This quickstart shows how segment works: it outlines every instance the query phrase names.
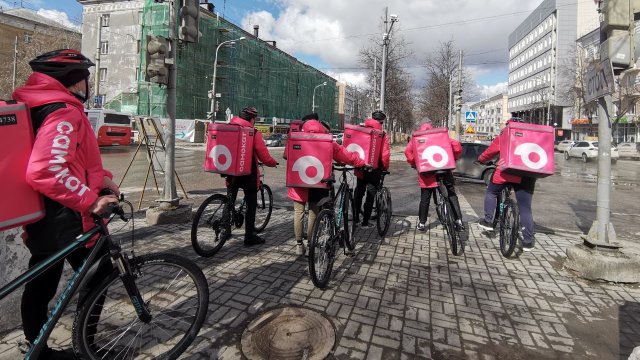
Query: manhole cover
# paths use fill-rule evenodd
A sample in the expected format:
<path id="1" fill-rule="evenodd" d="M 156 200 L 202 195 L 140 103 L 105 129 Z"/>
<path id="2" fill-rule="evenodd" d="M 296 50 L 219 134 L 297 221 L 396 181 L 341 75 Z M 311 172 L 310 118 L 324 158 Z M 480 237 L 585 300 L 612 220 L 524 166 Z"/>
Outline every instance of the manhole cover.
<path id="1" fill-rule="evenodd" d="M 317 312 L 308 309 L 293 307 L 287 307 L 269 311 L 261 315 L 249 324 L 242 336 L 242 350 L 245 356 L 252 360 L 281 359 L 297 359 L 320 360 L 326 358 L 334 346 L 335 340 L 335 333 L 330 321 Z"/>

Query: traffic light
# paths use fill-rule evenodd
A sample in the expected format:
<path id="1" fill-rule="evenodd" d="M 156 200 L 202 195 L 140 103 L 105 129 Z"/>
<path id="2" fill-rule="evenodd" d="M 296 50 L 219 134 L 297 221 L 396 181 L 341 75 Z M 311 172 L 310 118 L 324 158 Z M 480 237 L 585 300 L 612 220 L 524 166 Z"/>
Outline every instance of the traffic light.
<path id="1" fill-rule="evenodd" d="M 168 69 L 165 60 L 167 59 L 170 47 L 168 39 L 160 36 L 151 35 L 147 35 L 146 58 L 145 81 L 168 85 Z"/>
<path id="2" fill-rule="evenodd" d="M 463 102 L 462 101 L 462 90 L 458 90 L 456 94 L 454 94 L 454 105 L 456 110 L 458 111 L 462 109 Z"/>
<path id="3" fill-rule="evenodd" d="M 179 39 L 185 42 L 198 43 L 200 35 L 199 28 L 199 0 L 183 0 L 183 5 L 180 10 L 180 16 L 181 24 L 179 32 Z"/>
<path id="4" fill-rule="evenodd" d="M 602 4 L 601 11 L 603 15 L 603 19 L 600 31 L 601 42 L 600 49 L 600 56 L 601 60 L 610 59 L 615 74 L 618 74 L 624 70 L 633 67 L 639 54 L 640 48 L 635 42 L 640 39 L 634 39 L 635 28 L 634 21 L 634 14 L 640 10 L 640 0 L 605 0 Z"/>

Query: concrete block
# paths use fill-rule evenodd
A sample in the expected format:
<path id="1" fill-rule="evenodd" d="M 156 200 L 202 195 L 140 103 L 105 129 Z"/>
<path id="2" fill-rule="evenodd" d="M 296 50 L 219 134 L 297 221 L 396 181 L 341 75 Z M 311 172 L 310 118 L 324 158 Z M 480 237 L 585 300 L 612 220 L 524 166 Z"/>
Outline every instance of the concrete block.
<path id="1" fill-rule="evenodd" d="M 146 223 L 149 225 L 174 224 L 180 224 L 185 223 L 191 221 L 192 215 L 192 204 L 183 204 L 176 207 L 171 208 L 168 210 L 163 210 L 158 207 L 154 207 L 150 208 L 146 211 Z"/>
<path id="2" fill-rule="evenodd" d="M 622 247 L 616 250 L 608 250 L 600 248 L 591 248 L 583 244 L 575 245 L 566 249 L 567 258 L 564 264 L 566 268 L 576 271 L 580 277 L 591 280 L 600 280 L 623 283 L 636 283 L 640 282 L 640 245 L 627 241 L 618 240 L 618 242 Z"/>

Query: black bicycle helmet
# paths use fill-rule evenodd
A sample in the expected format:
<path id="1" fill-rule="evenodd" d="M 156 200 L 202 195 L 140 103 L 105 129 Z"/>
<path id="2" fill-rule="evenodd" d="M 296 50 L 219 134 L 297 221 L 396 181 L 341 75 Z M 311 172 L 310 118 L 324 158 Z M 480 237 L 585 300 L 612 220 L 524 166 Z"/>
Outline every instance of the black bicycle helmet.
<path id="1" fill-rule="evenodd" d="M 372 118 L 381 122 L 385 120 L 386 118 L 386 114 L 381 110 L 376 110 L 372 112 Z"/>
<path id="2" fill-rule="evenodd" d="M 77 50 L 67 49 L 61 49 L 48 52 L 38 56 L 29 62 L 29 64 L 33 71 L 45 74 L 54 78 L 62 83 L 66 87 L 70 86 L 84 79 L 88 78 L 90 74 L 88 69 L 96 64 L 94 63 Z"/>
<path id="3" fill-rule="evenodd" d="M 249 121 L 257 117 L 258 113 L 255 107 L 246 107 L 241 110 L 239 117 L 245 120 Z"/>

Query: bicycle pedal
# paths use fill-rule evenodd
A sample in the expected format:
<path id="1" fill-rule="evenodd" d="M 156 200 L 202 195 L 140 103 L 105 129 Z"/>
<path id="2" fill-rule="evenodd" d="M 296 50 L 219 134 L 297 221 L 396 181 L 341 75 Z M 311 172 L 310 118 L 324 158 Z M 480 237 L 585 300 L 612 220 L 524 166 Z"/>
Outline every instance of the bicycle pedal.
<path id="1" fill-rule="evenodd" d="M 345 250 L 345 255 L 348 257 L 355 257 L 356 255 L 354 251 L 350 250 Z"/>

